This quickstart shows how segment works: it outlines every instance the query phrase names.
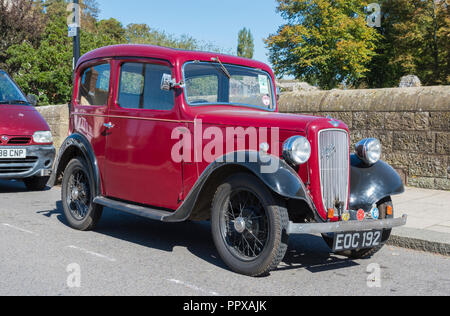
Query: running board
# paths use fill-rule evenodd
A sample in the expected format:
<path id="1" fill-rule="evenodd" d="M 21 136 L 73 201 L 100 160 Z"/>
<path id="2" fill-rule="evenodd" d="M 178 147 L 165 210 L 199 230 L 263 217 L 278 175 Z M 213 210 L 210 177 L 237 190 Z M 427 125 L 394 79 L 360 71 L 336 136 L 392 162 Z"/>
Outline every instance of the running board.
<path id="1" fill-rule="evenodd" d="M 174 213 L 136 205 L 124 202 L 114 200 L 103 197 L 97 197 L 92 201 L 95 203 L 107 207 L 128 213 L 139 216 L 147 218 L 154 220 L 163 221 L 167 221 Z"/>

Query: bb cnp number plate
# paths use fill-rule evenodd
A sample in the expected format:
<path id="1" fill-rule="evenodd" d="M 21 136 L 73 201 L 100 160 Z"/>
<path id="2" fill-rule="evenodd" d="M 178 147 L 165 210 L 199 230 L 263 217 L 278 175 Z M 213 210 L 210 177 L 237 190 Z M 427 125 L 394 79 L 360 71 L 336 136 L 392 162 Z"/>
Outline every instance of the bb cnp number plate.
<path id="1" fill-rule="evenodd" d="M 27 157 L 27 153 L 26 149 L 1 149 L 0 147 L 0 159 L 23 159 Z"/>
<path id="2" fill-rule="evenodd" d="M 381 245 L 382 231 L 366 231 L 362 232 L 354 232 L 336 233 L 334 238 L 334 242 L 333 251 L 338 252 L 348 250 L 371 248 L 376 247 Z"/>

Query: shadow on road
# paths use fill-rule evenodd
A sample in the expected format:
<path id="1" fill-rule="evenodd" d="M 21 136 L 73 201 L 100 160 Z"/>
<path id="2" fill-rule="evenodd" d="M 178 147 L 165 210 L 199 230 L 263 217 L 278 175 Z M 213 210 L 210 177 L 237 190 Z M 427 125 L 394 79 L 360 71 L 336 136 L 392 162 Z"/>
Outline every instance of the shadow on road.
<path id="1" fill-rule="evenodd" d="M 9 180 L 11 181 L 5 180 L 0 180 L 0 194 L 7 193 L 13 193 L 26 192 L 27 190 L 24 183 L 21 181 L 17 181 Z"/>
<path id="2" fill-rule="evenodd" d="M 220 258 L 212 241 L 209 222 L 161 223 L 111 209 L 105 208 L 101 219 L 94 232 L 146 247 L 168 252 L 172 252 L 175 247 L 184 247 L 194 255 L 209 263 L 224 269 L 229 270 Z M 342 259 L 330 254 L 330 250 L 321 237 L 312 235 L 291 236 L 287 254 L 277 271 L 296 269 L 305 269 L 314 273 L 359 265 L 348 259 Z M 58 201 L 54 210 L 37 212 L 44 216 L 51 217 L 55 216 L 63 224 L 68 226 L 63 213 L 62 202 Z"/>
<path id="3" fill-rule="evenodd" d="M 0 180 L 0 194 L 9 193 L 17 193 L 30 192 L 34 192 L 29 190 L 28 190 L 23 182 L 24 181 L 16 180 Z M 41 191 L 47 191 L 51 189 L 51 187 L 47 186 L 47 188 Z"/>

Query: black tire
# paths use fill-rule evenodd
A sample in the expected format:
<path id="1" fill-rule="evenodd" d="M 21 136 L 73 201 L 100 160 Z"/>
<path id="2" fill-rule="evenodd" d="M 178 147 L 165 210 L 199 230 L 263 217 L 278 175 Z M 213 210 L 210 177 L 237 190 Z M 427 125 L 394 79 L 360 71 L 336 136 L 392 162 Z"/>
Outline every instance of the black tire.
<path id="1" fill-rule="evenodd" d="M 94 193 L 94 183 L 88 166 L 84 160 L 79 158 L 75 158 L 69 162 L 64 172 L 64 175 L 62 181 L 62 203 L 65 217 L 71 227 L 78 230 L 87 231 L 94 229 L 101 217 L 103 209 L 103 207 L 93 203 Z"/>
<path id="2" fill-rule="evenodd" d="M 249 276 L 264 276 L 277 267 L 284 257 L 288 246 L 288 236 L 286 232 L 289 221 L 288 212 L 283 202 L 275 197 L 255 176 L 245 173 L 240 173 L 231 176 L 222 184 L 218 188 L 212 202 L 212 234 L 215 245 L 221 258 L 234 272 Z M 240 233 L 236 227 L 238 220 L 242 224 L 239 228 Z M 246 201 L 243 206 L 240 201 L 244 201 L 244 196 Z"/>
<path id="3" fill-rule="evenodd" d="M 49 177 L 31 177 L 29 178 L 25 178 L 23 181 L 26 187 L 29 191 L 42 191 L 45 189 L 46 189 L 48 181 L 49 181 Z"/>
<path id="4" fill-rule="evenodd" d="M 389 240 L 392 230 L 393 229 L 384 229 L 382 237 L 382 245 L 373 248 L 353 250 L 351 251 L 338 252 L 335 254 L 346 256 L 352 259 L 366 259 L 370 258 L 382 249 L 385 243 Z M 393 215 L 389 216 L 387 214 L 387 207 L 389 206 L 393 207 L 391 196 L 378 202 L 377 206 L 380 212 L 380 219 L 384 219 L 393 217 Z M 324 240 L 330 248 L 333 248 L 333 238 L 327 235 L 323 235 Z"/>

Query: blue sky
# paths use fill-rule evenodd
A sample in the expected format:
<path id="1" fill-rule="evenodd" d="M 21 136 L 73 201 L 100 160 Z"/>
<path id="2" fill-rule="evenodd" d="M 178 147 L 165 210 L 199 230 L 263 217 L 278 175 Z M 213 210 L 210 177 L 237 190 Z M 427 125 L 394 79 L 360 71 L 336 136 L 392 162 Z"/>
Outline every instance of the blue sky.
<path id="1" fill-rule="evenodd" d="M 211 42 L 220 47 L 236 52 L 238 31 L 244 27 L 250 28 L 255 40 L 255 54 L 254 59 L 268 63 L 267 51 L 263 39 L 276 32 L 278 28 L 284 21 L 276 10 L 277 1 L 273 0 L 225 0 L 221 1 L 213 0 L 126 0 L 97 0 L 101 10 L 100 19 L 115 18 L 125 25 L 132 23 L 145 23 L 154 28 L 176 35 L 187 34 L 198 40 Z"/>

